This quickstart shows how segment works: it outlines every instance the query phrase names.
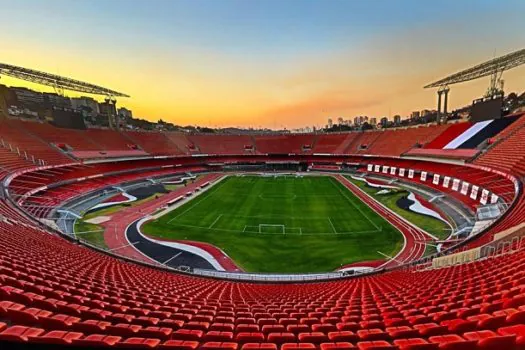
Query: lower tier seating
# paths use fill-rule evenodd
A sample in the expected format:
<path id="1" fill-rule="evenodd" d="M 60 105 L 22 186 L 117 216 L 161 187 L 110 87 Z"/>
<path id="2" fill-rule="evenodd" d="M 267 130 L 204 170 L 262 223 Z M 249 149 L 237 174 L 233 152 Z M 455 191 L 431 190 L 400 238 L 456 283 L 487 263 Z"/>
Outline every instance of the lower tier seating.
<path id="1" fill-rule="evenodd" d="M 327 282 L 300 284 L 261 284 L 216 280 L 182 275 L 127 263 L 74 244 L 36 228 L 1 221 L 0 229 L 0 342 L 63 344 L 96 347 L 100 346 L 187 349 L 508 349 L 523 345 L 525 330 L 525 251 L 447 268 L 417 272 L 401 270 L 365 277 Z"/>

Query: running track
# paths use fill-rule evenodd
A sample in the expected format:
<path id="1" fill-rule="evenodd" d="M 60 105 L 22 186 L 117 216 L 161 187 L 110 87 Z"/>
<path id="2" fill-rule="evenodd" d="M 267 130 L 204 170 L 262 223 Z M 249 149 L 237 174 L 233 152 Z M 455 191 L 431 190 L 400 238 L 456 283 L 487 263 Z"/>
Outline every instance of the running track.
<path id="1" fill-rule="evenodd" d="M 386 262 L 378 267 L 385 268 L 394 267 L 402 263 L 413 261 L 423 257 L 425 250 L 425 245 L 423 242 L 436 239 L 425 232 L 409 223 L 365 193 L 345 177 L 341 175 L 332 175 L 336 179 L 355 195 L 368 205 L 373 210 L 388 221 L 392 225 L 399 230 L 404 237 L 405 243 L 402 249 L 393 259 Z"/>
<path id="2" fill-rule="evenodd" d="M 104 228 L 104 239 L 109 249 L 114 253 L 149 263 L 159 264 L 158 262 L 151 259 L 130 244 L 126 238 L 126 230 L 128 226 L 145 216 L 151 214 L 171 200 L 193 190 L 206 182 L 213 182 L 223 176 L 222 174 L 208 174 L 193 183 L 152 200 L 143 203 L 137 206 L 130 207 L 119 211 L 111 215 L 111 219 L 101 224 Z M 225 258 L 220 250 L 215 247 L 212 248 L 205 245 L 194 244 L 194 245 L 206 250 L 215 257 L 219 258 L 225 269 L 231 268 L 231 270 L 236 270 L 237 266 L 233 262 L 229 263 L 231 259 Z M 159 245 L 159 249 L 163 249 L 163 246 Z M 188 244 L 188 242 L 183 243 Z"/>

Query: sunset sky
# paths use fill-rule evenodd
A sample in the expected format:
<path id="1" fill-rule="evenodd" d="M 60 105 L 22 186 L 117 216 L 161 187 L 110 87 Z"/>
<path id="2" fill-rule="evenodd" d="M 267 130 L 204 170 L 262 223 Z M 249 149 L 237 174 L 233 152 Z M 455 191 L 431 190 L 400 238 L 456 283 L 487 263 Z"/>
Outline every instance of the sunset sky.
<path id="1" fill-rule="evenodd" d="M 135 116 L 153 120 L 161 118 L 181 125 L 290 127 L 325 125 L 327 118 L 350 118 L 356 115 L 380 116 L 407 115 L 412 111 L 436 107 L 436 91 L 422 89 L 425 84 L 488 59 L 525 47 L 525 0 L 496 1 L 474 0 L 284 0 L 50 0 L 46 1 L 0 0 L 0 62 L 41 70 L 90 82 L 127 93 L 133 97 L 118 100 L 118 105 L 132 109 Z M 462 106 L 485 93 L 489 78 L 451 87 L 450 107 Z M 504 73 L 506 92 L 525 90 L 525 66 Z M 28 85 L 2 76 L 0 82 L 9 85 Z"/>

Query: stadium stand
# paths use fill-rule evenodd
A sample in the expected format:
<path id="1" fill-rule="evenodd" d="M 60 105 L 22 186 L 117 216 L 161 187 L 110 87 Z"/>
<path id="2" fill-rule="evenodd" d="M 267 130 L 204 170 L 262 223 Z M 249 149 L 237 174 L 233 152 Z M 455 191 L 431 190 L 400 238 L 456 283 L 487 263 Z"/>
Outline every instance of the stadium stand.
<path id="1" fill-rule="evenodd" d="M 403 129 L 393 130 L 387 130 L 383 132 L 378 132 L 380 135 L 372 141 L 366 144 L 368 145 L 366 153 L 370 154 L 395 156 L 400 155 L 417 146 L 421 147 L 435 138 L 447 129 L 450 125 L 442 125 L 436 126 L 429 126 Z"/>
<path id="2" fill-rule="evenodd" d="M 43 123 L 37 122 L 28 121 L 24 122 L 21 122 L 21 127 L 30 133 L 47 142 L 58 146 L 63 145 L 67 145 L 73 149 L 82 150 L 98 150 L 103 149 L 91 139 L 85 137 L 85 132 L 78 130 L 57 128 L 48 123 Z"/>
<path id="3" fill-rule="evenodd" d="M 494 144 L 489 151 L 480 156 L 475 162 L 476 164 L 486 166 L 522 176 L 525 175 L 525 142 L 523 141 L 525 136 L 525 118 L 521 117 L 519 122 L 520 124 L 515 128 L 500 139 L 498 143 Z"/>
<path id="4" fill-rule="evenodd" d="M 144 150 L 149 153 L 153 155 L 181 154 L 182 153 L 179 149 L 165 134 L 161 133 L 148 132 L 134 131 L 126 131 L 124 134 L 132 140 Z"/>
<path id="5" fill-rule="evenodd" d="M 177 154 L 189 154 L 194 153 L 199 151 L 199 150 L 195 144 L 194 144 L 189 140 L 187 138 L 184 134 L 180 133 L 170 132 L 166 132 L 165 134 L 168 138 L 177 148 L 179 150 Z"/>
<path id="6" fill-rule="evenodd" d="M 463 122 L 454 124 L 453 124 L 437 137 L 432 141 L 426 144 L 424 148 L 433 149 L 441 149 L 451 141 L 460 135 L 473 124 L 469 122 Z"/>
<path id="7" fill-rule="evenodd" d="M 21 153 L 22 157 L 26 156 L 31 159 L 40 160 L 44 160 L 48 164 L 58 164 L 71 163 L 74 161 L 65 155 L 59 150 L 53 147 L 45 141 L 30 134 L 23 128 L 24 123 L 18 120 L 9 120 L 5 118 L 0 118 L 0 122 L 1 138 L 5 144 L 9 144 L 12 148 L 16 149 Z"/>
<path id="8" fill-rule="evenodd" d="M 499 133 L 494 137 L 492 139 L 493 142 L 496 141 L 503 139 L 512 134 L 515 130 L 519 129 L 525 125 L 525 115 L 522 111 L 521 113 L 517 113 L 506 116 L 505 118 L 514 118 L 515 120 L 512 124 Z"/>
<path id="9" fill-rule="evenodd" d="M 407 344 L 433 344 L 432 348 L 510 349 L 521 342 L 525 298 L 521 288 L 525 259 L 523 251 L 477 262 L 421 272 L 395 271 L 368 277 L 320 283 L 298 284 L 257 284 L 197 278 L 130 264 L 75 245 L 33 227 L 18 226 L 0 221 L 0 246 L 5 253 L 0 258 L 1 299 L 0 312 L 2 319 L 0 341 L 10 342 L 125 347 L 134 344 L 147 344 L 151 347 L 178 348 L 183 344 L 191 348 L 235 349 L 266 348 L 331 348 L 334 343 L 348 343 L 341 348 L 356 346 L 361 349 L 379 348 L 421 349 L 421 347 L 403 347 Z"/>
<path id="10" fill-rule="evenodd" d="M 378 139 L 382 136 L 383 131 L 365 131 L 360 134 L 349 146 L 346 150 L 347 153 L 354 154 L 371 154 L 371 149 L 374 143 Z"/>
<path id="11" fill-rule="evenodd" d="M 253 151 L 254 147 L 251 136 L 245 135 L 206 135 L 189 135 L 187 138 L 192 144 L 197 145 L 201 153 L 208 154 L 241 154 L 246 153 L 247 149 L 247 146 L 251 146 L 247 150 Z"/>
<path id="12" fill-rule="evenodd" d="M 317 140 L 313 149 L 313 153 L 320 153 L 341 154 L 345 153 L 346 150 L 351 142 L 353 142 L 359 134 L 351 132 L 353 133 L 322 134 L 318 135 Z"/>
<path id="13" fill-rule="evenodd" d="M 131 140 L 127 138 L 121 133 L 114 131 L 115 130 L 103 129 L 92 128 L 84 131 L 87 137 L 88 137 L 101 147 L 101 149 L 108 151 L 127 150 L 134 148 L 135 144 Z"/>
<path id="14" fill-rule="evenodd" d="M 184 349 L 522 349 L 525 345 L 525 252 L 520 245 L 488 258 L 441 268 L 398 268 L 365 276 L 312 283 L 252 283 L 199 277 L 132 263 L 82 246 L 44 228 L 0 198 L 0 341 L 9 346 L 33 344 L 55 346 Z M 103 149 L 128 149 L 134 142 L 151 154 L 185 155 L 196 152 L 221 154 L 244 153 L 246 144 L 254 144 L 256 153 L 283 154 L 294 153 L 315 164 L 316 158 L 309 153 L 339 152 L 399 156 L 417 144 L 438 144 L 460 132 L 449 125 L 387 131 L 324 135 L 286 135 L 249 137 L 194 135 L 88 130 L 77 140 L 71 136 L 57 135 L 52 128 L 4 119 L 0 121 L 0 134 L 4 142 L 50 164 L 63 165 L 74 161 L 49 144 L 51 139 L 79 148 L 95 147 L 89 138 Z M 44 190 L 46 195 L 29 197 L 25 210 L 40 218 L 61 201 L 95 189 L 132 179 L 170 172 L 159 168 L 168 164 L 182 164 L 193 170 L 200 170 L 196 160 L 168 160 L 153 159 L 60 167 L 33 171 L 13 179 L 9 185 L 10 194 L 17 199 L 29 190 L 55 183 L 100 174 L 110 175 Z M 514 184 L 505 174 L 488 173 L 485 169 L 407 159 L 356 156 L 343 159 L 362 163 L 361 171 L 367 171 L 367 163 L 374 163 L 458 178 L 491 190 L 507 202 L 513 202 L 507 214 L 494 225 L 462 248 L 478 247 L 492 240 L 497 233 L 525 222 L 525 198 L 520 191 L 516 197 Z M 520 118 L 474 164 L 523 177 L 525 173 L 524 143 L 525 127 Z M 1 176 L 37 165 L 3 146 L 0 150 Z M 444 192 L 473 207 L 473 199 L 453 191 Z M 415 176 L 412 182 L 444 190 L 441 186 Z M 224 142 L 224 147 L 214 148 L 214 142 Z M 254 159 L 265 159 L 255 154 L 247 154 Z M 101 135 L 115 135 L 113 141 Z"/>
<path id="15" fill-rule="evenodd" d="M 263 135 L 255 136 L 255 143 L 257 152 L 264 154 L 288 154 L 293 153 L 297 154 L 306 153 L 310 153 L 314 142 L 314 134 L 288 134 L 286 135 Z"/>

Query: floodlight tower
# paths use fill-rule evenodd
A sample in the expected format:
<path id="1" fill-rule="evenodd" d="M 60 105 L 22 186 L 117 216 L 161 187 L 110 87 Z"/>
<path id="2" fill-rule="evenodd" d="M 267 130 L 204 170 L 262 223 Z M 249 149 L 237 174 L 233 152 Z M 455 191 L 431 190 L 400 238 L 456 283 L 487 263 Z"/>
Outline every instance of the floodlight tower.
<path id="1" fill-rule="evenodd" d="M 114 122 L 115 116 L 114 109 L 116 112 L 116 101 L 115 97 L 130 97 L 130 95 L 93 84 L 57 75 L 31 69 L 16 66 L 8 64 L 0 63 L 0 77 L 4 75 L 42 85 L 53 87 L 56 93 L 64 97 L 64 90 L 74 91 L 89 94 L 106 96 L 105 101 L 108 105 L 110 110 L 108 114 L 109 123 L 111 128 Z"/>
<path id="2" fill-rule="evenodd" d="M 519 66 L 525 64 L 525 48 L 503 56 L 495 58 L 486 62 L 482 63 L 439 80 L 425 86 L 423 88 L 438 88 L 438 122 L 440 121 L 441 113 L 441 98 L 444 93 L 444 114 L 446 117 L 447 111 L 449 85 L 455 84 L 472 80 L 491 75 L 489 87 L 484 97 L 492 98 L 503 95 L 503 90 L 504 82 L 502 78 L 503 72 Z"/>
<path id="3" fill-rule="evenodd" d="M 115 126 L 115 130 L 119 130 L 120 126 L 119 119 L 117 111 L 116 106 L 117 101 L 115 97 L 111 96 L 110 95 L 109 99 L 112 106 L 110 115 L 111 114 L 113 117 L 113 121 Z"/>
<path id="4" fill-rule="evenodd" d="M 504 69 L 499 68 L 495 67 L 493 72 L 490 77 L 490 83 L 486 93 L 485 92 L 485 97 L 490 98 L 491 98 L 504 95 L 504 81 L 502 78 L 502 76 Z"/>

